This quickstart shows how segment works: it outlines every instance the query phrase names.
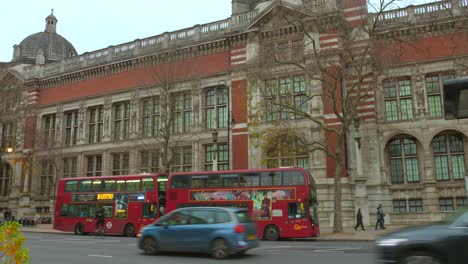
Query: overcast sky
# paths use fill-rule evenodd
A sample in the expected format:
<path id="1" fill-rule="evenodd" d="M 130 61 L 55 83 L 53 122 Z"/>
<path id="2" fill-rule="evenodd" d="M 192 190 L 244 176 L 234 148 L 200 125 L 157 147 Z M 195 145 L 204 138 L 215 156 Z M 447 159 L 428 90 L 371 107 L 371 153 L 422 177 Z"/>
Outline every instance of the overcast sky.
<path id="1" fill-rule="evenodd" d="M 45 19 L 51 12 L 51 8 L 54 8 L 54 15 L 58 18 L 57 33 L 64 37 L 73 44 L 79 54 L 127 42 L 160 34 L 167 31 L 172 31 L 228 18 L 231 14 L 231 0 L 92 0 L 71 1 L 67 0 L 3 0 L 0 9 L 0 61 L 11 61 L 13 52 L 13 45 L 18 44 L 29 35 L 45 30 Z M 405 4 L 411 2 L 427 0 L 401 0 L 400 3 Z"/>

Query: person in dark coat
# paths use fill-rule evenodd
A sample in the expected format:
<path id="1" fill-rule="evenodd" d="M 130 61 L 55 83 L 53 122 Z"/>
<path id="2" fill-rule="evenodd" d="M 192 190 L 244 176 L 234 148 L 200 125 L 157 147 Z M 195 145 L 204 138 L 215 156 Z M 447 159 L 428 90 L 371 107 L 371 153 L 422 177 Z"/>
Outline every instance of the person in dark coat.
<path id="1" fill-rule="evenodd" d="M 358 227 L 361 226 L 362 230 L 366 230 L 365 229 L 363 225 L 363 217 L 361 211 L 360 207 L 356 215 L 356 221 L 357 223 L 355 227 L 355 229 L 356 231 Z"/>
<path id="2" fill-rule="evenodd" d="M 376 230 L 379 229 L 387 229 L 384 226 L 384 219 L 385 215 L 381 204 L 379 204 L 379 206 L 377 208 L 377 220 L 375 228 Z"/>

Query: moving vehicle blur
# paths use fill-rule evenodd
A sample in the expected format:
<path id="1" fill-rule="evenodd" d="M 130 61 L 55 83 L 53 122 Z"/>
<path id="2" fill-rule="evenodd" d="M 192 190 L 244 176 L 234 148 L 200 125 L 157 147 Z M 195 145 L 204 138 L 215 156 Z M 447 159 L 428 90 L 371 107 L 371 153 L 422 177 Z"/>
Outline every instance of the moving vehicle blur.
<path id="1" fill-rule="evenodd" d="M 412 227 L 387 234 L 377 241 L 377 245 L 378 255 L 380 263 L 417 264 L 464 264 L 468 263 L 468 211 L 462 211 L 455 214 L 442 223 Z"/>
<path id="2" fill-rule="evenodd" d="M 152 224 L 144 227 L 138 235 L 138 247 L 144 251 L 147 255 L 154 255 L 160 252 L 168 251 L 175 252 L 198 252 L 209 253 L 213 257 L 219 259 L 226 258 L 233 254 L 244 254 L 247 250 L 258 246 L 257 232 L 255 224 L 252 220 L 248 210 L 239 208 L 209 207 L 196 207 L 192 208 L 183 208 L 175 210 Z"/>

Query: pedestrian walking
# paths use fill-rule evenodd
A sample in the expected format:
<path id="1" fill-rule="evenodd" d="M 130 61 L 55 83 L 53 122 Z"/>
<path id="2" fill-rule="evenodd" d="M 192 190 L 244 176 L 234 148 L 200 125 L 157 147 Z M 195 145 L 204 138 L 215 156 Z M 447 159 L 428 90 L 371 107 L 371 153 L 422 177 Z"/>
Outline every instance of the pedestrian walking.
<path id="1" fill-rule="evenodd" d="M 103 236 L 104 234 L 105 215 L 105 211 L 103 206 L 101 206 L 96 212 L 96 236 L 101 235 L 99 236 Z"/>
<path id="2" fill-rule="evenodd" d="M 4 218 L 5 223 L 6 222 L 11 220 L 11 218 L 12 214 L 10 209 L 8 208 L 6 209 L 5 210 L 3 214 Z"/>
<path id="3" fill-rule="evenodd" d="M 356 215 L 356 219 L 357 225 L 356 223 L 355 229 L 357 232 L 357 229 L 360 225 L 362 229 L 362 230 L 366 230 L 365 229 L 363 225 L 363 218 L 360 207 Z"/>
<path id="4" fill-rule="evenodd" d="M 381 229 L 387 229 L 384 226 L 384 221 L 385 215 L 381 204 L 379 204 L 379 206 L 377 208 L 377 221 L 375 227 L 376 230 Z"/>

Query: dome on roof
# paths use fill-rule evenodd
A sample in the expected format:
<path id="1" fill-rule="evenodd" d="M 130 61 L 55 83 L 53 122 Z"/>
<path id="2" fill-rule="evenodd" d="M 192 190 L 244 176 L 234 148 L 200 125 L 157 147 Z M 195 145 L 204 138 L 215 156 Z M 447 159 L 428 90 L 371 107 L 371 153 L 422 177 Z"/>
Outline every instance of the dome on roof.
<path id="1" fill-rule="evenodd" d="M 43 57 L 45 63 L 63 60 L 77 55 L 76 51 L 72 44 L 67 39 L 56 33 L 57 18 L 51 13 L 46 19 L 46 27 L 44 32 L 40 32 L 26 37 L 20 44 L 15 46 L 14 57 L 13 61 L 20 61 L 28 63 L 32 63 L 37 62 L 38 55 L 39 56 Z"/>

